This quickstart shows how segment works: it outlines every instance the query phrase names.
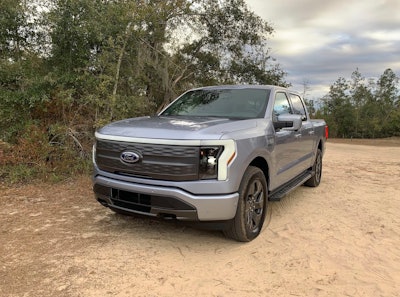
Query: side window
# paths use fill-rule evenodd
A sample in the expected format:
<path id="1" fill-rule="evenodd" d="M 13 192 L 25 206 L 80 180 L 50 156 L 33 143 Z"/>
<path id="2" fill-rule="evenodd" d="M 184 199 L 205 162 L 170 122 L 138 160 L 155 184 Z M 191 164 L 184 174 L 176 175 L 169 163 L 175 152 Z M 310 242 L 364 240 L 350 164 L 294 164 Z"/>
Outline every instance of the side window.
<path id="1" fill-rule="evenodd" d="M 305 108 L 301 99 L 300 96 L 299 96 L 295 94 L 290 94 L 290 96 L 293 108 L 293 113 L 302 115 L 302 121 L 307 120 L 307 118 Z"/>
<path id="2" fill-rule="evenodd" d="M 276 117 L 280 115 L 285 114 L 292 113 L 292 111 L 287 97 L 285 93 L 281 92 L 277 92 L 275 96 L 275 101 L 273 111 L 273 117 Z"/>

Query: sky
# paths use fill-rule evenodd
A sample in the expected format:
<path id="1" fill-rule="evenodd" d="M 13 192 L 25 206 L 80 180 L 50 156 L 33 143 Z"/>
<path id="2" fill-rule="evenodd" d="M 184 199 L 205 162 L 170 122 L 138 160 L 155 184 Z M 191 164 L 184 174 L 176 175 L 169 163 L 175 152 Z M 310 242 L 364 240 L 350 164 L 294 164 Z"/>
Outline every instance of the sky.
<path id="1" fill-rule="evenodd" d="M 303 94 L 305 82 L 308 87 L 306 95 L 307 99 L 318 99 L 329 92 L 329 88 L 340 77 L 351 79 L 352 72 L 358 69 L 363 77 L 378 79 L 383 73 L 385 69 L 390 68 L 400 77 L 400 0 L 333 0 L 329 1 L 317 0 L 245 0 L 251 10 L 268 22 L 275 31 L 267 43 L 270 48 L 270 55 L 277 60 L 283 70 L 287 72 L 286 81 L 292 84 L 291 88 Z"/>

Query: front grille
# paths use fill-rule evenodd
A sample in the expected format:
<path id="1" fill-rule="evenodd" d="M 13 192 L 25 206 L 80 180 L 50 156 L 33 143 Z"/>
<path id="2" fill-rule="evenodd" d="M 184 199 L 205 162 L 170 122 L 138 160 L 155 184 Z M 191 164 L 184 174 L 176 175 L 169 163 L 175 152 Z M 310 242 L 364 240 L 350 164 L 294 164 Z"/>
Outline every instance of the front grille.
<path id="1" fill-rule="evenodd" d="M 197 180 L 199 175 L 198 171 L 199 155 L 199 148 L 190 146 L 181 146 L 153 144 L 129 143 L 125 142 L 98 140 L 96 146 L 96 161 L 97 165 L 101 170 L 117 174 L 153 179 L 176 181 L 182 181 Z M 139 153 L 142 157 L 140 161 L 136 163 L 128 164 L 121 161 L 120 156 L 123 151 L 134 151 Z"/>

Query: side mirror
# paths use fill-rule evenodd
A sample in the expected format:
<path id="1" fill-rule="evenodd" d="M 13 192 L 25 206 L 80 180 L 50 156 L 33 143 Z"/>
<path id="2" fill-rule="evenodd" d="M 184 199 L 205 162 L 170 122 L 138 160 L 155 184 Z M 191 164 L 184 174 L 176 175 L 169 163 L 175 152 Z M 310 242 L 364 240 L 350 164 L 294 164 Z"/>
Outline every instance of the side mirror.
<path id="1" fill-rule="evenodd" d="M 277 129 L 281 129 L 291 131 L 296 131 L 300 129 L 302 125 L 302 115 L 294 114 L 284 114 L 278 116 L 276 121 L 274 121 L 274 127 L 277 131 Z"/>

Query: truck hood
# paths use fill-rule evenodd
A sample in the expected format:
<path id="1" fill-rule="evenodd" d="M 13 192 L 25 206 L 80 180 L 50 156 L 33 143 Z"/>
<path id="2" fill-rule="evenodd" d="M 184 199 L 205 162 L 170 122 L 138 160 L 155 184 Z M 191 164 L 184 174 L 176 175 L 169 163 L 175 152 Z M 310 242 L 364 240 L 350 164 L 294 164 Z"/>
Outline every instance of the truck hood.
<path id="1" fill-rule="evenodd" d="M 139 138 L 164 139 L 188 140 L 199 139 L 221 139 L 224 135 L 242 130 L 251 129 L 257 127 L 257 119 L 235 120 L 226 118 L 206 117 L 175 117 L 155 116 L 153 117 L 144 117 L 128 119 L 112 123 L 98 130 L 98 134 L 117 136 Z"/>

